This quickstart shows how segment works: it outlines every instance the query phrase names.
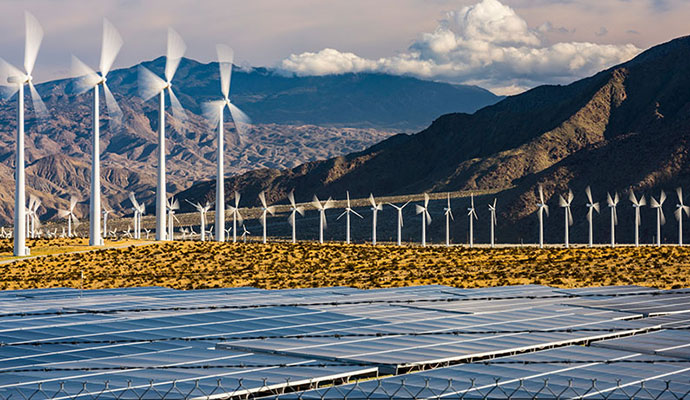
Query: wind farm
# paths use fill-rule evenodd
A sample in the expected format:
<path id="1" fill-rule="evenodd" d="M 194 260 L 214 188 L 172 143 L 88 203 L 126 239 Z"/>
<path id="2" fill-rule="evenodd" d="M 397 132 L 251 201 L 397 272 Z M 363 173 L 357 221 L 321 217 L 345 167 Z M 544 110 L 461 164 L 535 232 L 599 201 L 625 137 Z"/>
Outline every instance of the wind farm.
<path id="1" fill-rule="evenodd" d="M 458 6 L 443 2 L 396 4 L 399 24 L 378 17 L 378 31 L 368 21 L 383 4 L 314 4 L 294 17 L 301 5 L 279 3 L 260 12 L 243 3 L 151 8 L 153 3 L 102 3 L 77 12 L 72 4 L 39 8 L 27 1 L 35 15 L 8 3 L 6 13 L 23 17 L 0 24 L 0 141 L 0 399 L 147 399 L 376 398 L 684 398 L 690 392 L 687 346 L 690 305 L 690 247 L 687 242 L 690 124 L 690 36 L 669 40 L 613 22 L 592 33 L 583 30 L 602 21 L 571 3 L 544 4 L 540 14 L 522 4 L 485 0 Z M 665 29 L 675 25 L 670 13 L 646 12 Z M 433 15 L 434 30 L 420 24 L 422 15 Z M 645 14 L 638 4 L 629 3 L 630 12 Z M 22 68 L 8 63 L 23 53 Z M 394 49 L 408 36 L 407 48 Z"/>

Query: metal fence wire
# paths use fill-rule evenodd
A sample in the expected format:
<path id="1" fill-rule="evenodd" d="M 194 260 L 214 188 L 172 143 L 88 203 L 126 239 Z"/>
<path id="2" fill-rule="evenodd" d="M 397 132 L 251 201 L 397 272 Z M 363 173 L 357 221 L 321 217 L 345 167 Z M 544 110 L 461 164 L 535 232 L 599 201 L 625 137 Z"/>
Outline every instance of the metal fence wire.
<path id="1" fill-rule="evenodd" d="M 496 377 L 491 384 L 478 384 L 475 380 L 463 381 L 448 379 L 441 384 L 439 379 L 416 380 L 414 384 L 402 377 L 396 378 L 358 380 L 347 382 L 292 381 L 287 378 L 284 383 L 254 382 L 245 383 L 242 379 L 226 383 L 222 379 L 210 380 L 150 382 L 134 384 L 130 381 L 124 386 L 115 387 L 106 381 L 100 384 L 88 383 L 43 382 L 28 386 L 0 389 L 0 400 L 150 400 L 179 400 L 188 399 L 205 400 L 236 399 L 340 399 L 358 400 L 362 399 L 488 399 L 497 400 L 542 399 L 690 399 L 690 378 L 684 376 L 683 381 L 618 379 L 615 384 L 599 382 L 595 379 L 571 378 L 564 382 L 554 383 L 547 378 L 524 380 L 520 379 L 502 380 Z"/>

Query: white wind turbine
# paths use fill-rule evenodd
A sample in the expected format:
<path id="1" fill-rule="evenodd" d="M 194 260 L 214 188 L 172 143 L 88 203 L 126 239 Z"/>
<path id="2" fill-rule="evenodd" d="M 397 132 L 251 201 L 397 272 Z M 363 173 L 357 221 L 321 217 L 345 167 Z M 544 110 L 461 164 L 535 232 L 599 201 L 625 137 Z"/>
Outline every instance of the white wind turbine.
<path id="1" fill-rule="evenodd" d="M 145 212 L 145 205 L 137 201 L 135 197 L 134 192 L 130 192 L 129 198 L 133 206 L 134 214 L 133 218 L 134 230 L 134 239 L 141 239 L 141 222 L 142 216 Z"/>
<path id="2" fill-rule="evenodd" d="M 496 224 L 497 226 L 496 217 L 496 205 L 497 199 L 495 198 L 493 202 L 493 204 L 489 204 L 488 206 L 490 213 L 490 244 L 492 248 L 495 247 L 494 235 L 494 231 Z"/>
<path id="3" fill-rule="evenodd" d="M 607 203 L 610 210 L 610 220 L 611 242 L 611 247 L 615 247 L 615 227 L 618 223 L 617 214 L 616 208 L 619 201 L 619 196 L 617 192 L 615 192 L 613 197 L 607 192 Z"/>
<path id="4" fill-rule="evenodd" d="M 41 200 L 34 195 L 30 195 L 29 200 L 29 206 L 27 212 L 28 217 L 29 215 L 30 229 L 30 235 L 32 239 L 36 237 L 36 230 L 40 225 L 40 221 L 38 217 L 37 211 L 41 204 Z"/>
<path id="5" fill-rule="evenodd" d="M 416 205 L 416 214 L 422 214 L 422 246 L 426 246 L 426 226 L 431 223 L 431 216 L 428 211 L 428 204 L 430 199 L 427 193 L 424 193 L 424 206 Z"/>
<path id="6" fill-rule="evenodd" d="M 291 207 L 290 208 L 291 212 L 288 220 L 292 228 L 292 243 L 296 243 L 296 214 L 298 213 L 303 216 L 304 215 L 304 211 L 303 207 L 296 205 L 294 195 L 294 190 L 288 194 L 288 198 L 290 202 Z"/>
<path id="7" fill-rule="evenodd" d="M 635 243 L 635 247 L 639 246 L 639 228 L 641 224 L 640 207 L 646 205 L 646 201 L 644 195 L 638 200 L 635 196 L 633 191 L 631 188 L 629 198 L 633 205 L 635 212 L 634 230 Z"/>
<path id="8" fill-rule="evenodd" d="M 14 209 L 13 254 L 17 256 L 24 256 L 29 254 L 29 250 L 26 246 L 26 233 L 27 227 L 25 222 L 26 204 L 25 174 L 24 93 L 24 85 L 28 84 L 35 114 L 40 117 L 47 117 L 48 112 L 45 106 L 33 84 L 32 73 L 43 36 L 43 30 L 35 17 L 26 11 L 25 16 L 25 39 L 24 68 L 23 72 L 0 58 L 0 85 L 3 85 L 5 98 L 9 99 L 18 92 L 17 123 L 17 130 L 15 140 L 15 205 Z"/>
<path id="9" fill-rule="evenodd" d="M 232 103 L 230 102 L 229 95 L 234 54 L 232 49 L 225 45 L 216 45 L 220 73 L 222 100 L 208 102 L 203 105 L 205 115 L 209 120 L 212 127 L 218 129 L 217 148 L 216 206 L 215 225 L 219 227 L 225 227 L 224 159 L 224 117 L 223 117 L 225 106 L 229 109 L 231 117 L 235 124 L 235 130 L 238 136 L 238 141 L 241 142 L 241 138 L 244 126 L 251 123 L 249 117 Z M 218 229 L 216 236 L 216 240 L 220 242 L 225 241 L 224 234 L 224 229 Z M 237 234 L 233 234 L 233 242 L 236 242 Z M 236 224 L 234 226 L 233 232 L 236 232 Z"/>
<path id="10" fill-rule="evenodd" d="M 447 197 L 447 205 L 444 209 L 444 214 L 446 218 L 446 246 L 450 246 L 450 221 L 454 219 L 451 208 L 450 199 L 450 195 L 448 192 Z M 470 221 L 471 225 L 472 221 Z"/>
<path id="11" fill-rule="evenodd" d="M 268 206 L 266 201 L 265 192 L 263 191 L 259 193 L 259 198 L 261 202 L 262 206 L 262 213 L 261 222 L 263 229 L 263 236 L 262 238 L 264 245 L 267 241 L 267 214 L 270 213 L 271 215 L 275 215 L 275 206 Z"/>
<path id="12" fill-rule="evenodd" d="M 349 191 L 346 191 L 347 206 L 342 214 L 338 216 L 336 220 L 339 220 L 342 216 L 346 216 L 346 244 L 351 244 L 351 232 L 350 217 L 350 213 L 355 215 L 362 219 L 364 218 L 351 208 L 351 204 L 350 200 Z"/>
<path id="13" fill-rule="evenodd" d="M 372 245 L 376 245 L 377 239 L 377 213 L 383 209 L 381 202 L 377 204 L 372 194 L 370 194 L 369 201 L 371 205 L 371 209 L 373 213 L 372 220 Z"/>
<path id="14" fill-rule="evenodd" d="M 241 236 L 243 243 L 246 243 L 247 237 L 250 233 L 247 229 L 245 225 L 244 224 L 242 225 L 243 231 L 243 232 Z"/>
<path id="15" fill-rule="evenodd" d="M 679 246 L 683 246 L 683 212 L 686 216 L 690 216 L 690 206 L 684 205 L 684 201 L 683 197 L 682 188 L 678 187 L 676 191 L 678 198 L 678 202 L 676 206 L 676 211 L 674 212 L 675 216 L 678 221 L 679 232 L 678 233 L 678 242 Z"/>
<path id="16" fill-rule="evenodd" d="M 187 200 L 186 201 L 195 208 L 198 213 L 199 211 L 200 217 L 200 240 L 205 242 L 206 238 L 206 215 L 211 206 L 210 202 L 206 202 L 203 206 L 198 202 L 196 203 L 192 203 Z"/>
<path id="17" fill-rule="evenodd" d="M 566 248 L 569 248 L 569 227 L 573 225 L 573 219 L 571 211 L 571 205 L 574 198 L 573 192 L 569 189 L 566 199 L 561 195 L 559 195 L 559 206 L 564 208 L 564 216 L 565 220 L 564 225 L 565 229 L 564 238 L 564 243 Z"/>
<path id="18" fill-rule="evenodd" d="M 237 242 L 237 226 L 243 224 L 243 218 L 239 211 L 240 193 L 236 191 L 234 193 L 235 205 L 229 207 L 230 210 L 233 217 L 233 243 Z M 223 225 L 224 223 L 224 217 L 223 219 Z M 220 211 L 215 211 L 218 212 Z"/>
<path id="19" fill-rule="evenodd" d="M 174 240 L 174 219 L 176 219 L 175 214 L 178 209 L 179 211 L 179 201 L 173 197 L 172 197 L 166 202 L 166 206 L 168 215 L 168 227 L 167 225 L 168 231 L 168 240 Z"/>
<path id="20" fill-rule="evenodd" d="M 471 206 L 467 209 L 468 211 L 469 225 L 469 243 L 470 247 L 473 247 L 474 243 L 473 236 L 473 225 L 474 219 L 478 219 L 474 204 L 474 200 L 473 193 L 471 193 Z"/>
<path id="21" fill-rule="evenodd" d="M 100 218 L 101 210 L 100 158 L 100 125 L 99 86 L 103 86 L 107 109 L 112 120 L 119 125 L 122 116 L 122 112 L 107 85 L 106 80 L 107 75 L 123 43 L 121 36 L 115 28 L 108 20 L 104 19 L 101 51 L 99 67 L 100 74 L 95 71 L 77 58 L 73 56 L 73 73 L 77 79 L 75 83 L 76 94 L 81 94 L 93 89 L 94 98 L 93 109 L 92 160 L 91 176 L 89 244 L 93 246 L 103 245 L 103 240 L 101 236 Z"/>
<path id="22" fill-rule="evenodd" d="M 139 66 L 139 90 L 141 98 L 146 101 L 159 94 L 159 118 L 157 184 L 156 201 L 155 205 L 156 213 L 156 240 L 166 240 L 166 185 L 165 152 L 165 95 L 166 89 L 169 96 L 173 114 L 178 121 L 179 125 L 183 124 L 186 119 L 185 112 L 172 89 L 172 80 L 182 57 L 187 47 L 178 33 L 169 27 L 168 36 L 164 80 L 143 66 Z"/>
<path id="23" fill-rule="evenodd" d="M 76 227 L 79 223 L 79 221 L 75 215 L 74 210 L 78 202 L 75 196 L 70 196 L 70 201 L 69 199 L 70 204 L 68 209 L 58 209 L 58 217 L 67 219 L 67 225 L 68 223 L 67 232 L 67 237 L 73 237 L 72 226 Z"/>
<path id="24" fill-rule="evenodd" d="M 658 201 L 654 198 L 650 196 L 651 207 L 656 209 L 657 217 L 657 226 L 656 243 L 657 247 L 661 246 L 661 226 L 665 224 L 665 217 L 663 211 L 663 204 L 666 199 L 666 193 L 662 190 Z"/>
<path id="25" fill-rule="evenodd" d="M 542 248 L 544 247 L 543 224 L 544 212 L 548 218 L 549 212 L 549 208 L 547 204 L 545 204 L 543 192 L 543 188 L 540 184 L 538 189 L 539 197 L 539 202 L 537 205 L 538 209 L 539 227 L 539 247 Z"/>
<path id="26" fill-rule="evenodd" d="M 313 198 L 312 204 L 319 212 L 319 221 L 320 219 L 319 228 L 319 241 L 322 245 L 324 243 L 323 234 L 325 227 L 326 229 L 327 223 L 325 211 L 333 207 L 333 201 L 330 197 L 324 202 L 320 202 L 317 196 L 315 194 Z"/>
<path id="27" fill-rule="evenodd" d="M 589 227 L 588 246 L 593 248 L 593 214 L 595 210 L 599 214 L 599 202 L 594 202 L 592 197 L 591 190 L 590 186 L 587 186 L 585 190 L 587 196 L 588 202 L 586 205 L 588 209 L 587 216 L 588 223 Z"/>
<path id="28" fill-rule="evenodd" d="M 398 218 L 397 219 L 397 229 L 398 227 L 397 236 L 397 245 L 401 247 L 401 239 L 403 223 L 403 217 L 402 212 L 405 206 L 406 206 L 411 202 L 409 201 L 402 205 L 403 206 L 398 206 L 391 203 L 386 203 L 396 209 L 397 211 Z"/>

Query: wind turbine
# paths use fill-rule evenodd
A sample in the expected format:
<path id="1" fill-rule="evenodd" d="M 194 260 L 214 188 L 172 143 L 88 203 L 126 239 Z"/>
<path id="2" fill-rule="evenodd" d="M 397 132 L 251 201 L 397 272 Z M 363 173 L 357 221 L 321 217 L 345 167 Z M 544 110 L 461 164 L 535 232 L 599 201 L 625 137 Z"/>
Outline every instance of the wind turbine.
<path id="1" fill-rule="evenodd" d="M 302 206 L 298 207 L 295 202 L 294 195 L 294 189 L 287 195 L 291 205 L 290 209 L 291 211 L 290 215 L 288 219 L 289 222 L 292 227 L 292 243 L 296 243 L 296 212 L 303 216 L 304 214 L 304 210 Z"/>
<path id="2" fill-rule="evenodd" d="M 32 239 L 35 238 L 36 228 L 40 226 L 40 221 L 38 217 L 37 211 L 41 204 L 41 200 L 34 195 L 30 195 L 29 202 L 28 215 L 30 219 L 30 235 Z"/>
<path id="3" fill-rule="evenodd" d="M 70 205 L 68 209 L 58 209 L 58 217 L 67 219 L 68 226 L 67 231 L 67 237 L 73 237 L 72 226 L 74 225 L 75 229 L 79 222 L 79 221 L 75 215 L 74 210 L 78 202 L 75 196 L 70 196 Z"/>
<path id="4" fill-rule="evenodd" d="M 227 106 L 234 122 L 239 141 L 241 142 L 241 137 L 244 124 L 251 123 L 249 117 L 233 104 L 229 101 L 229 96 L 234 54 L 232 49 L 225 45 L 217 45 L 216 47 L 220 72 L 222 100 L 212 101 L 204 104 L 204 112 L 209 120 L 213 128 L 217 127 L 218 131 L 217 146 L 217 161 L 215 226 L 221 227 L 225 227 L 224 164 L 224 120 L 223 115 L 225 107 Z M 224 234 L 224 229 L 217 229 L 216 240 L 220 242 L 225 241 Z M 233 242 L 236 242 L 236 234 L 233 234 Z M 233 232 L 236 232 L 236 225 L 234 225 Z"/>
<path id="5" fill-rule="evenodd" d="M 470 247 L 473 247 L 474 243 L 473 236 L 473 223 L 474 219 L 475 219 L 479 220 L 475 209 L 474 202 L 473 193 L 471 193 L 471 204 L 470 208 L 466 209 L 468 210 L 469 226 L 469 243 Z M 449 207 L 447 208 L 450 208 L 450 203 L 449 201 Z"/>
<path id="6" fill-rule="evenodd" d="M 666 193 L 662 190 L 658 201 L 654 198 L 650 196 L 651 207 L 656 209 L 657 217 L 657 228 L 656 243 L 657 247 L 661 247 L 661 226 L 665 224 L 665 217 L 663 211 L 663 204 L 666 199 Z"/>
<path id="7" fill-rule="evenodd" d="M 430 199 L 427 193 L 424 193 L 424 206 L 416 205 L 416 214 L 422 214 L 422 246 L 426 246 L 426 225 L 430 224 L 432 219 L 428 211 L 428 204 Z"/>
<path id="8" fill-rule="evenodd" d="M 243 218 L 239 211 L 240 193 L 236 191 L 234 192 L 235 198 L 235 205 L 229 207 L 233 217 L 233 243 L 237 242 L 237 226 L 239 222 L 240 226 L 243 222 Z M 224 217 L 223 222 L 224 224 Z M 220 211 L 215 211 L 218 212 Z"/>
<path id="9" fill-rule="evenodd" d="M 675 216 L 678 221 L 679 232 L 678 235 L 678 240 L 679 246 L 683 246 L 683 212 L 686 216 L 690 216 L 690 206 L 684 205 L 683 195 L 681 187 L 677 187 L 676 191 L 678 198 L 678 203 L 676 206 L 677 210 L 674 212 Z"/>
<path id="10" fill-rule="evenodd" d="M 566 199 L 561 195 L 559 195 L 559 206 L 564 208 L 564 216 L 565 220 L 564 227 L 565 227 L 564 242 L 566 248 L 569 248 L 569 228 L 573 223 L 573 219 L 571 211 L 571 204 L 574 197 L 572 190 L 569 189 Z"/>
<path id="11" fill-rule="evenodd" d="M 450 221 L 454 219 L 451 208 L 450 199 L 450 195 L 448 192 L 447 197 L 447 205 L 444 209 L 444 214 L 446 218 L 446 246 L 450 246 Z M 470 225 L 472 223 L 471 219 L 470 221 Z"/>
<path id="12" fill-rule="evenodd" d="M 172 80 L 182 57 L 187 47 L 178 33 L 169 27 L 168 36 L 164 80 L 143 66 L 139 65 L 139 90 L 141 98 L 146 101 L 159 94 L 159 120 L 157 181 L 156 204 L 156 240 L 166 240 L 166 221 L 165 217 L 167 196 L 166 191 L 165 148 L 165 95 L 166 89 L 169 96 L 173 114 L 181 126 L 187 118 L 185 112 L 172 89 Z"/>
<path id="13" fill-rule="evenodd" d="M 23 72 L 5 61 L 0 59 L 0 84 L 6 87 L 4 93 L 7 100 L 18 92 L 17 123 L 17 129 L 15 141 L 15 199 L 13 237 L 13 256 L 24 256 L 29 254 L 29 250 L 26 245 L 26 225 L 25 221 L 26 205 L 25 176 L 24 91 L 24 85 L 28 84 L 35 114 L 39 117 L 46 117 L 48 112 L 35 87 L 32 80 L 32 73 L 43 36 L 43 30 L 37 20 L 32 14 L 25 12 L 25 39 L 24 68 Z"/>
<path id="14" fill-rule="evenodd" d="M 262 206 L 262 213 L 261 222 L 263 229 L 263 238 L 262 238 L 264 245 L 267 241 L 267 223 L 266 219 L 269 212 L 273 216 L 275 213 L 275 206 L 267 206 L 267 204 L 264 191 L 259 193 L 259 198 L 261 202 Z"/>
<path id="15" fill-rule="evenodd" d="M 176 211 L 179 210 L 179 201 L 173 197 L 172 197 L 166 202 L 166 206 L 168 214 L 168 240 L 174 240 L 174 219 L 176 219 L 175 214 Z"/>
<path id="16" fill-rule="evenodd" d="M 593 214 L 595 210 L 598 214 L 600 211 L 598 202 L 594 202 L 592 197 L 591 190 L 590 186 L 587 186 L 585 190 L 587 196 L 588 202 L 586 205 L 588 209 L 587 217 L 589 226 L 589 234 L 588 245 L 590 248 L 593 247 Z"/>
<path id="17" fill-rule="evenodd" d="M 373 213 L 372 226 L 372 245 L 376 245 L 377 239 L 377 213 L 383 209 L 383 205 L 379 203 L 377 204 L 372 194 L 370 193 L 369 201 L 371 205 L 371 209 Z"/>
<path id="18" fill-rule="evenodd" d="M 315 194 L 313 198 L 312 204 L 319 212 L 320 216 L 319 237 L 319 241 L 322 245 L 324 243 L 323 236 L 323 232 L 326 227 L 327 223 L 325 211 L 333 207 L 333 201 L 330 197 L 323 203 L 319 201 L 318 197 Z"/>
<path id="19" fill-rule="evenodd" d="M 342 216 L 346 216 L 346 244 L 351 244 L 351 236 L 350 213 L 355 215 L 362 219 L 364 218 L 351 208 L 351 204 L 350 200 L 349 191 L 346 191 L 347 206 L 342 214 L 338 216 L 336 220 L 339 220 Z"/>
<path id="20" fill-rule="evenodd" d="M 401 247 L 401 235 L 403 224 L 403 217 L 402 212 L 405 206 L 406 206 L 411 202 L 409 201 L 402 205 L 403 206 L 398 206 L 391 203 L 386 203 L 396 209 L 398 217 L 397 222 L 398 233 L 397 238 L 397 245 Z"/>
<path id="21" fill-rule="evenodd" d="M 497 226 L 496 217 L 496 205 L 497 199 L 495 198 L 493 202 L 493 204 L 489 204 L 488 206 L 490 213 L 490 234 L 491 238 L 490 243 L 492 248 L 495 247 L 494 236 L 494 231 L 496 224 Z"/>
<path id="22" fill-rule="evenodd" d="M 639 228 L 641 224 L 640 211 L 640 207 L 646 205 L 646 201 L 644 195 L 641 196 L 639 200 L 635 197 L 633 190 L 631 188 L 629 198 L 633 205 L 635 212 L 635 218 L 634 225 L 635 233 L 634 231 L 635 237 L 635 247 L 639 246 Z"/>
<path id="23" fill-rule="evenodd" d="M 105 208 L 102 210 L 103 220 L 103 238 L 105 239 L 108 235 L 107 225 L 108 215 L 113 212 L 111 211 L 113 210 Z"/>
<path id="24" fill-rule="evenodd" d="M 244 224 L 242 225 L 243 231 L 241 237 L 243 241 L 243 243 L 246 243 L 247 235 L 251 234 L 250 233 L 247 229 L 245 225 Z"/>
<path id="25" fill-rule="evenodd" d="M 610 227 L 611 233 L 611 247 L 615 247 L 615 226 L 618 224 L 616 208 L 619 201 L 619 196 L 617 192 L 615 192 L 613 197 L 607 192 L 607 204 L 611 211 L 610 215 L 611 215 L 610 221 L 611 229 Z"/>
<path id="26" fill-rule="evenodd" d="M 100 73 L 98 73 L 74 56 L 72 69 L 77 79 L 75 83 L 76 94 L 81 94 L 93 89 L 94 96 L 93 113 L 92 158 L 90 204 L 89 219 L 90 223 L 89 234 L 89 245 L 94 246 L 104 245 L 101 235 L 100 219 L 101 209 L 100 158 L 100 125 L 99 86 L 103 86 L 107 109 L 110 116 L 118 125 L 122 116 L 122 112 L 107 85 L 106 80 L 107 75 L 123 43 L 121 36 L 115 28 L 108 20 L 104 19 L 101 51 L 99 67 Z"/>
<path id="27" fill-rule="evenodd" d="M 206 238 L 206 214 L 212 205 L 208 202 L 202 206 L 199 202 L 195 203 L 192 203 L 187 200 L 186 201 L 195 208 L 198 213 L 199 211 L 200 217 L 200 240 L 205 242 Z"/>
<path id="28" fill-rule="evenodd" d="M 129 198 L 133 206 L 134 214 L 134 239 L 141 239 L 141 220 L 142 216 L 145 212 L 145 205 L 137 201 L 135 197 L 134 192 L 130 192 Z"/>
<path id="29" fill-rule="evenodd" d="M 544 247 L 543 232 L 543 224 L 544 212 L 548 218 L 549 212 L 549 208 L 547 204 L 545 204 L 543 192 L 543 188 L 540 184 L 538 189 L 539 195 L 539 202 L 537 205 L 538 209 L 539 227 L 539 247 L 542 248 Z"/>

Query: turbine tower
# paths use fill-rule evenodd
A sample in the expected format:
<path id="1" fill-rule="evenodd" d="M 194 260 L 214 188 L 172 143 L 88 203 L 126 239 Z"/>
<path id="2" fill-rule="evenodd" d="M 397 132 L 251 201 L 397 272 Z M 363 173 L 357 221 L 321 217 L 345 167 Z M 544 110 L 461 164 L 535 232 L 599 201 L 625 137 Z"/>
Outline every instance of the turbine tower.
<path id="1" fill-rule="evenodd" d="M 619 201 L 619 196 L 617 192 L 615 192 L 613 197 L 607 192 L 607 204 L 611 211 L 610 214 L 610 220 L 611 242 L 611 247 L 615 247 L 615 227 L 618 222 L 616 208 Z"/>
<path id="2" fill-rule="evenodd" d="M 545 204 L 543 192 L 543 188 L 540 184 L 538 189 L 539 197 L 539 202 L 537 205 L 538 209 L 539 229 L 539 247 L 543 249 L 544 245 L 543 226 L 544 226 L 543 222 L 544 214 L 548 217 L 549 213 L 549 208 L 547 204 Z"/>
<path id="3" fill-rule="evenodd" d="M 121 36 L 115 28 L 108 20 L 104 19 L 101 51 L 99 67 L 100 75 L 73 55 L 72 69 L 77 79 L 75 83 L 76 94 L 81 94 L 93 89 L 94 100 L 93 105 L 92 165 L 91 172 L 91 186 L 89 216 L 90 216 L 89 241 L 89 246 L 100 246 L 104 244 L 101 235 L 100 219 L 101 209 L 100 157 L 100 123 L 99 86 L 103 86 L 108 114 L 117 126 L 121 122 L 122 112 L 107 85 L 106 80 L 107 75 L 123 43 Z"/>
<path id="4" fill-rule="evenodd" d="M 15 141 L 15 195 L 13 241 L 13 256 L 25 256 L 29 254 L 29 250 L 26 245 L 26 216 L 25 164 L 24 103 L 24 85 L 28 84 L 35 114 L 39 117 L 46 117 L 48 112 L 35 87 L 32 80 L 32 73 L 43 36 L 43 30 L 35 17 L 26 11 L 25 16 L 25 37 L 24 72 L 0 59 L 0 85 L 6 85 L 5 95 L 8 100 L 17 92 L 17 129 Z"/>
<path id="5" fill-rule="evenodd" d="M 168 240 L 174 240 L 174 219 L 176 219 L 175 214 L 176 211 L 179 210 L 179 204 L 178 200 L 172 197 L 167 201 L 166 206 L 168 214 Z"/>
<path id="6" fill-rule="evenodd" d="M 303 207 L 296 205 L 294 195 L 294 189 L 288 194 L 288 198 L 290 202 L 291 207 L 290 208 L 291 212 L 288 220 L 292 228 L 292 243 L 296 243 L 296 213 L 298 213 L 304 217 L 304 211 Z"/>
<path id="7" fill-rule="evenodd" d="M 428 204 L 430 199 L 427 193 L 424 193 L 424 206 L 416 205 L 416 214 L 422 214 L 422 246 L 426 246 L 426 226 L 431 223 L 431 216 L 428 211 Z"/>
<path id="8" fill-rule="evenodd" d="M 351 204 L 350 200 L 349 191 L 346 191 L 347 206 L 342 214 L 338 216 L 336 220 L 339 220 L 342 216 L 346 216 L 346 244 L 351 244 L 351 236 L 350 213 L 355 215 L 362 219 L 364 218 L 351 208 Z"/>
<path id="9" fill-rule="evenodd" d="M 373 213 L 372 226 L 372 245 L 376 245 L 377 241 L 377 213 L 383 209 L 381 202 L 377 204 L 374 198 L 373 194 L 370 193 L 369 201 L 371 205 L 371 209 Z"/>
<path id="10" fill-rule="evenodd" d="M 166 191 L 165 146 L 165 93 L 167 89 L 173 113 L 181 126 L 187 118 L 185 112 L 172 89 L 172 80 L 182 57 L 186 49 L 184 42 L 177 32 L 169 27 L 168 36 L 164 80 L 143 66 L 139 65 L 139 90 L 141 98 L 146 101 L 159 94 L 158 166 L 157 171 L 156 214 L 156 240 L 166 240 L 166 202 L 167 198 Z"/>
<path id="11" fill-rule="evenodd" d="M 396 209 L 397 211 L 398 218 L 397 219 L 397 245 L 401 247 L 401 236 L 403 224 L 403 217 L 402 212 L 405 206 L 406 206 L 411 202 L 409 201 L 402 205 L 403 206 L 398 206 L 391 203 L 386 203 Z"/>
<path id="12" fill-rule="evenodd" d="M 70 201 L 69 199 L 70 204 L 68 209 L 58 209 L 58 217 L 67 219 L 68 227 L 67 234 L 70 239 L 73 235 L 72 228 L 74 224 L 75 230 L 79 222 L 79 221 L 74 213 L 74 210 L 78 202 L 75 196 L 70 196 Z"/>
<path id="13" fill-rule="evenodd" d="M 690 216 L 690 206 L 684 205 L 683 195 L 681 187 L 677 187 L 676 191 L 678 198 L 678 203 L 676 206 L 677 210 L 674 212 L 675 216 L 678 221 L 678 230 L 679 228 L 678 237 L 678 245 L 683 247 L 683 212 L 686 216 Z"/>
<path id="14" fill-rule="evenodd" d="M 490 244 L 492 248 L 495 247 L 494 232 L 495 227 L 497 223 L 496 220 L 496 205 L 497 199 L 495 198 L 493 202 L 493 204 L 489 204 L 488 206 L 490 213 L 491 218 L 490 225 L 490 235 L 491 237 Z"/>
<path id="15" fill-rule="evenodd" d="M 598 202 L 594 202 L 592 197 L 591 190 L 590 186 L 587 186 L 585 190 L 587 196 L 588 202 L 586 205 L 588 209 L 587 216 L 589 227 L 589 232 L 588 245 L 590 248 L 593 247 L 593 214 L 595 210 L 598 214 L 600 210 Z"/>
<path id="16" fill-rule="evenodd" d="M 474 247 L 473 230 L 473 225 L 474 219 L 478 219 L 478 217 L 475 209 L 474 202 L 473 193 L 471 193 L 471 206 L 467 209 L 468 211 L 469 225 L 469 243 L 470 247 Z"/>
<path id="17" fill-rule="evenodd" d="M 237 226 L 243 224 L 243 218 L 239 211 L 240 193 L 236 191 L 234 193 L 235 205 L 229 207 L 230 210 L 233 217 L 233 243 L 237 243 Z M 216 213 L 220 212 L 218 206 L 216 206 Z M 222 221 L 223 223 L 222 227 L 224 231 L 224 217 Z M 215 220 L 218 221 L 218 219 Z"/>
<path id="18" fill-rule="evenodd" d="M 566 248 L 569 248 L 569 226 L 573 226 L 573 219 L 571 211 L 571 203 L 574 198 L 573 191 L 569 190 L 566 198 L 559 194 L 559 203 L 560 207 L 564 208 L 565 226 L 564 243 Z"/>
<path id="19" fill-rule="evenodd" d="M 444 209 L 444 213 L 446 221 L 446 230 L 445 234 L 446 238 L 446 246 L 450 246 L 450 221 L 454 219 L 451 208 L 450 199 L 450 195 L 448 192 L 447 197 L 447 205 Z"/>
<path id="20" fill-rule="evenodd" d="M 225 241 L 225 207 L 224 164 L 224 110 L 227 106 L 235 125 L 235 131 L 238 137 L 238 142 L 241 142 L 244 125 L 251 123 L 246 114 L 229 101 L 229 96 L 234 53 L 232 49 L 225 45 L 220 44 L 216 46 L 220 73 L 222 100 L 213 101 L 204 104 L 204 112 L 209 120 L 213 128 L 217 127 L 218 131 L 217 146 L 217 164 L 215 218 L 215 227 L 223 227 L 223 229 L 217 229 L 216 237 L 216 241 L 222 242 Z M 233 225 L 233 242 L 237 241 L 236 229 L 236 225 Z"/>
<path id="21" fill-rule="evenodd" d="M 267 223 L 266 219 L 269 212 L 272 216 L 275 214 L 275 206 L 267 206 L 267 204 L 264 191 L 259 193 L 259 198 L 261 202 L 262 206 L 262 213 L 261 222 L 263 229 L 263 238 L 262 238 L 264 245 L 267 241 Z"/>
<path id="22" fill-rule="evenodd" d="M 658 201 L 654 198 L 650 196 L 651 200 L 650 199 L 651 207 L 656 209 L 657 217 L 657 226 L 656 243 L 657 247 L 661 247 L 661 226 L 665 224 L 665 217 L 663 211 L 663 204 L 666 199 L 666 193 L 662 190 Z"/>
<path id="23" fill-rule="evenodd" d="M 644 195 L 638 200 L 635 196 L 633 191 L 631 188 L 629 198 L 633 205 L 635 212 L 634 230 L 635 246 L 639 246 L 639 228 L 641 224 L 640 207 L 646 205 L 646 201 Z"/>
<path id="24" fill-rule="evenodd" d="M 319 231 L 319 241 L 322 245 L 324 243 L 323 234 L 324 230 L 327 226 L 327 222 L 325 212 L 328 209 L 332 208 L 333 204 L 333 200 L 330 197 L 323 203 L 319 201 L 318 197 L 315 194 L 313 198 L 312 204 L 319 212 L 320 216 L 319 217 L 320 222 Z"/>

